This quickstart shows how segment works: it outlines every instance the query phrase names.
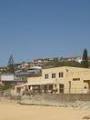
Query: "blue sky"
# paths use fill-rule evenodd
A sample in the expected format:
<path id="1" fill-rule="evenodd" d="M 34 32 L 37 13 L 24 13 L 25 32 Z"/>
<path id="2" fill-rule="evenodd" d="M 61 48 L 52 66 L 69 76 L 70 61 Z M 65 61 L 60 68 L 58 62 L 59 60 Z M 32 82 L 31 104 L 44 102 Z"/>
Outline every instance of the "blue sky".
<path id="1" fill-rule="evenodd" d="M 70 56 L 81 55 L 83 51 L 84 47 L 88 49 L 88 53 L 90 54 L 90 0 L 0 0 L 0 65 L 5 65 L 9 62 L 8 61 L 10 55 L 13 54 L 15 61 L 15 62 L 31 60 L 36 58 L 60 56 Z"/>

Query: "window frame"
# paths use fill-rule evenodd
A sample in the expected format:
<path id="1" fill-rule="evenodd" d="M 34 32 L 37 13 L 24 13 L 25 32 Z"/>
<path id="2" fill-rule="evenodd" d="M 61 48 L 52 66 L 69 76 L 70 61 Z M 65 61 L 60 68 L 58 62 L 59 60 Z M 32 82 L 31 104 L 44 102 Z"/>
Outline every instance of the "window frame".
<path id="1" fill-rule="evenodd" d="M 71 80 L 76 81 L 80 81 L 80 78 L 74 78 Z"/>
<path id="2" fill-rule="evenodd" d="M 45 74 L 45 79 L 49 79 L 49 74 Z"/>
<path id="3" fill-rule="evenodd" d="M 64 76 L 63 72 L 59 72 L 59 78 L 63 78 Z"/>
<path id="4" fill-rule="evenodd" d="M 52 78 L 56 78 L 56 73 L 52 73 Z"/>

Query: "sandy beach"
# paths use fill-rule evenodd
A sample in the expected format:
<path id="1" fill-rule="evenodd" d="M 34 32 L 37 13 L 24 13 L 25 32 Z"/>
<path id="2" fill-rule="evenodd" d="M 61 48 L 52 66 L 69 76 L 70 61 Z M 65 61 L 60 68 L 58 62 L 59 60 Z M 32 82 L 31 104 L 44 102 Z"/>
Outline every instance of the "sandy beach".
<path id="1" fill-rule="evenodd" d="M 20 105 L 14 102 L 8 102 L 4 101 L 3 103 L 1 100 L 0 105 L 0 120 L 83 120 L 83 117 L 86 116 L 90 116 L 90 111 L 88 110 L 81 109 L 68 107 L 56 107 L 40 106 L 36 106 L 28 105 L 30 106 L 24 105 Z"/>

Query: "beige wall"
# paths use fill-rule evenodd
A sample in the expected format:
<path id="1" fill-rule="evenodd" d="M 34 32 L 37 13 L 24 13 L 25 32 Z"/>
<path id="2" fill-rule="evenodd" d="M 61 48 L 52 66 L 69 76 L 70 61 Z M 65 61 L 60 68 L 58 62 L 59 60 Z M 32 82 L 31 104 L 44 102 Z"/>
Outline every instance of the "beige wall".
<path id="1" fill-rule="evenodd" d="M 33 81 L 36 82 L 34 81 L 38 81 L 42 80 L 42 77 L 28 77 L 27 80 L 28 84 L 29 83 Z"/>
<path id="2" fill-rule="evenodd" d="M 50 84 L 54 84 L 54 81 L 53 81 L 49 79 L 47 80 L 43 79 L 42 75 L 41 77 L 28 77 L 27 80 L 28 81 L 27 84 L 30 85 L 41 85 Z"/>
<path id="3" fill-rule="evenodd" d="M 29 77 L 27 80 L 29 85 L 30 84 L 36 84 L 34 83 L 39 84 L 39 83 L 42 84 L 47 84 L 45 83 L 50 84 L 48 83 L 56 84 L 57 86 L 58 92 L 59 94 L 59 84 L 64 84 L 64 93 L 70 93 L 68 92 L 73 93 L 85 93 L 88 89 L 88 83 L 85 83 L 84 80 L 90 80 L 90 69 L 81 68 L 71 67 L 54 67 L 56 68 L 43 69 L 42 72 L 42 76 L 40 77 Z M 63 72 L 63 77 L 60 78 L 59 76 L 59 72 Z M 52 78 L 52 74 L 54 73 L 56 74 L 56 78 Z M 48 74 L 49 76 L 49 78 L 47 79 L 45 79 L 45 74 Z M 80 78 L 80 80 L 73 80 L 73 78 Z M 71 89 L 70 86 L 70 80 L 71 82 Z M 83 88 L 86 87 L 87 87 L 87 89 Z"/>

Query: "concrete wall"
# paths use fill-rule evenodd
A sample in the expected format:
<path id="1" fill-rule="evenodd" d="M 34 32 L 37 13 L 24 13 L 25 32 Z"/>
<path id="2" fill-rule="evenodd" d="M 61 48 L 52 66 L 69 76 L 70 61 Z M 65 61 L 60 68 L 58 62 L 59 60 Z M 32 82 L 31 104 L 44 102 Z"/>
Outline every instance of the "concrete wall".
<path id="1" fill-rule="evenodd" d="M 83 106 L 86 110 L 86 108 L 90 108 L 90 94 L 58 94 L 60 95 L 52 94 L 54 95 L 50 94 L 52 95 L 48 94 L 36 94 L 38 95 L 30 96 L 22 96 L 21 99 L 20 103 L 22 104 L 31 105 L 29 104 L 34 105 L 38 105 L 53 106 L 60 106 L 66 107 L 68 106 L 77 108 L 76 107 L 82 108 L 81 107 L 83 108 Z"/>

